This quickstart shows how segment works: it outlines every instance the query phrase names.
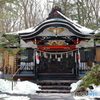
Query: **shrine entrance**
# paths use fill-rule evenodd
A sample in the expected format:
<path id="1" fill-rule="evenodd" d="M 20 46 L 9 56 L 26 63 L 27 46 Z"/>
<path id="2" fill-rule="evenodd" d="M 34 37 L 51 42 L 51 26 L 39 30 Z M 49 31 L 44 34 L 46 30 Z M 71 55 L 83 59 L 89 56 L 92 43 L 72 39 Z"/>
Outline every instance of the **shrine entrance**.
<path id="1" fill-rule="evenodd" d="M 57 53 L 50 55 L 48 54 L 45 58 L 44 56 L 40 57 L 40 63 L 37 68 L 38 75 L 39 74 L 75 74 L 76 70 L 75 72 L 76 67 L 75 58 L 75 52 L 69 52 L 71 53 L 55 54 Z"/>
<path id="2" fill-rule="evenodd" d="M 37 72 L 36 73 L 38 77 L 46 77 L 44 78 L 48 77 L 47 78 L 49 77 L 49 80 L 52 76 L 53 77 L 56 79 L 55 77 L 58 77 L 59 75 L 59 78 L 72 76 L 76 76 L 77 72 L 76 74 L 77 71 L 76 64 L 77 61 L 75 61 L 76 57 L 75 55 L 77 50 L 76 49 L 76 45 L 75 47 L 73 40 L 71 43 L 69 40 L 69 43 L 64 40 L 65 39 L 61 40 L 59 39 L 62 37 L 56 37 L 54 41 L 53 38 L 51 38 L 48 40 L 44 40 L 44 45 L 42 44 L 41 46 L 41 42 L 39 43 L 38 43 L 37 47 L 37 51 L 35 52 L 38 52 L 40 62 L 41 63 L 37 64 L 36 68 Z"/>

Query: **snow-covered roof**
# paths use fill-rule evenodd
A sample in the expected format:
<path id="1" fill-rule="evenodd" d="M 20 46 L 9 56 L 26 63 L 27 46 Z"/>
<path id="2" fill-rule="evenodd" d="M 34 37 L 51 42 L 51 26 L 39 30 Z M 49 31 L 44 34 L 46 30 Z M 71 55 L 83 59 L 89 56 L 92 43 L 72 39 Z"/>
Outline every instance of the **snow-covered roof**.
<path id="1" fill-rule="evenodd" d="M 57 11 L 60 15 L 64 17 L 67 21 L 77 28 L 82 34 L 87 34 L 94 33 L 94 30 L 90 29 L 80 25 L 77 23 L 76 23 L 70 19 L 68 18 L 60 12 L 58 11 Z"/>
<path id="2" fill-rule="evenodd" d="M 83 37 L 91 36 L 92 34 L 90 33 L 95 33 L 93 34 L 99 33 L 97 31 L 87 28 L 76 23 L 70 19 L 66 17 L 63 13 L 58 10 L 56 10 L 56 13 L 60 15 L 62 18 L 57 17 L 53 18 L 49 18 L 39 24 L 35 27 L 30 28 L 25 30 L 19 31 L 17 32 L 21 38 L 26 39 L 31 39 L 35 37 L 46 29 L 46 28 L 51 27 L 60 27 L 58 26 L 63 27 L 67 29 L 71 32 L 76 36 Z"/>

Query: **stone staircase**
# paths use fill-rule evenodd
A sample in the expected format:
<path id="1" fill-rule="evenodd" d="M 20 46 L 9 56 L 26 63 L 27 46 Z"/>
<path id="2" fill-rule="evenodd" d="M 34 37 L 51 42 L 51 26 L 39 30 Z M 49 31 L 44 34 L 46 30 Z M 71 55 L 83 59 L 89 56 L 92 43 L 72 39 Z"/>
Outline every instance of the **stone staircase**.
<path id="1" fill-rule="evenodd" d="M 37 84 L 41 86 L 40 89 L 42 90 L 38 91 L 36 92 L 38 93 L 70 93 L 70 88 L 71 90 L 70 86 L 72 82 L 73 83 L 77 81 L 75 80 L 40 80 L 42 81 L 38 81 Z"/>
<path id="2" fill-rule="evenodd" d="M 49 80 L 47 79 L 52 80 L 73 80 L 77 79 L 77 76 L 73 74 L 71 75 L 70 75 L 63 73 L 41 73 L 40 75 L 40 72 L 37 76 L 38 79 L 41 80 Z"/>

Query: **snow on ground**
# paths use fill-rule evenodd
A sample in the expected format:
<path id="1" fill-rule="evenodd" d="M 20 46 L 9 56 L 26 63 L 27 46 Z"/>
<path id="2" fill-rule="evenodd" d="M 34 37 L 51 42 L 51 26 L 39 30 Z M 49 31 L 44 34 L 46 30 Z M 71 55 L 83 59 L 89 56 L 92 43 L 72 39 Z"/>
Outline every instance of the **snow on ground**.
<path id="1" fill-rule="evenodd" d="M 12 91 L 12 82 L 7 80 L 0 79 L 0 91 L 3 92 L 11 93 L 22 94 L 32 94 L 36 93 L 37 90 L 39 90 L 39 86 L 37 84 L 27 81 L 18 81 L 16 84 L 16 86 L 15 84 Z"/>
<path id="2" fill-rule="evenodd" d="M 30 98 L 21 96 L 16 96 L 18 97 L 14 96 L 11 96 L 13 97 L 4 98 L 4 100 L 30 100 Z"/>
<path id="3" fill-rule="evenodd" d="M 30 98 L 26 96 L 12 96 L 5 94 L 0 94 L 0 98 L 3 98 L 5 100 L 30 100 Z"/>
<path id="4" fill-rule="evenodd" d="M 81 82 L 83 80 L 80 80 L 75 83 L 72 83 L 70 87 L 71 87 L 71 90 L 70 91 L 72 92 L 76 90 L 78 86 Z"/>
<path id="5" fill-rule="evenodd" d="M 87 95 L 84 95 L 85 94 L 85 92 L 82 93 L 82 95 L 79 96 L 79 95 L 76 94 L 76 95 L 73 95 L 73 97 L 75 100 L 95 100 L 95 98 L 100 98 L 100 85 L 99 86 L 96 86 L 94 84 L 91 84 L 93 86 L 94 89 L 91 90 L 91 89 L 87 88 L 88 94 Z M 71 90 L 69 91 L 74 92 L 77 88 L 81 81 L 83 80 L 79 80 L 79 81 L 77 81 L 76 83 L 73 83 L 71 84 Z M 84 95 L 83 97 L 82 95 Z M 81 94 L 81 93 L 80 93 Z M 98 100 L 99 100 L 99 99 Z"/>
<path id="6" fill-rule="evenodd" d="M 0 91 L 5 93 L 18 94 L 25 94 L 26 95 L 31 94 L 35 94 L 37 90 L 40 90 L 38 85 L 34 83 L 27 81 L 17 81 L 13 88 L 13 91 L 12 88 L 12 82 L 7 80 L 1 79 L 0 80 Z M 30 98 L 26 96 L 12 96 L 5 94 L 0 94 L 0 98 L 3 98 L 5 100 L 30 100 Z"/>
<path id="7" fill-rule="evenodd" d="M 100 97 L 90 96 L 74 96 L 73 98 L 76 100 L 97 100 L 95 98 L 100 98 Z M 99 100 L 100 100 L 100 99 L 97 99 Z"/>

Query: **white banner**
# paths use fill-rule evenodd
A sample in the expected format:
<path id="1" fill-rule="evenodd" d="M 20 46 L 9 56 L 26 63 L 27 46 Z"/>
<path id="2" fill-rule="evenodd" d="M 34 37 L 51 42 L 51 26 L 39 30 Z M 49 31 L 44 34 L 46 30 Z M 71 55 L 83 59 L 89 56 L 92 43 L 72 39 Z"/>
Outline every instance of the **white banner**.
<path id="1" fill-rule="evenodd" d="M 36 63 L 39 64 L 40 62 L 38 53 L 36 51 Z"/>

